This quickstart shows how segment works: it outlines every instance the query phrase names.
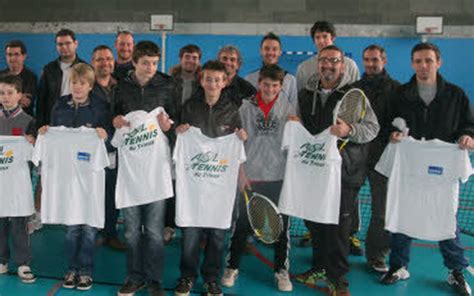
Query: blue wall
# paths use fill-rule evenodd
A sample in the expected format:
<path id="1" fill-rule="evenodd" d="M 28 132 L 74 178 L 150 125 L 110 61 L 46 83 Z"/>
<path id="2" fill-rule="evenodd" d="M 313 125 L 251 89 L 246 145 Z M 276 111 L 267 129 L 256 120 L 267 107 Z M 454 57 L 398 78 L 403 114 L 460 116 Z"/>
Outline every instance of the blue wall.
<path id="1" fill-rule="evenodd" d="M 169 34 L 167 38 L 167 70 L 170 66 L 178 63 L 178 52 L 180 47 L 190 43 L 194 43 L 200 46 L 203 52 L 202 61 L 215 58 L 219 48 L 227 44 L 233 44 L 239 47 L 244 57 L 244 63 L 241 70 L 241 76 L 260 67 L 259 47 L 261 36 L 209 35 L 175 35 Z M 336 41 L 337 45 L 344 49 L 358 64 L 359 68 L 363 71 L 361 52 L 368 45 L 374 43 L 380 44 L 386 49 L 388 56 L 388 62 L 387 69 L 392 76 L 402 82 L 406 82 L 411 76 L 413 72 L 410 66 L 410 50 L 420 40 L 416 38 L 376 38 L 354 37 L 339 37 Z M 448 80 L 462 87 L 467 93 L 472 101 L 474 99 L 474 76 L 472 72 L 474 68 L 474 59 L 471 55 L 474 51 L 474 39 L 452 39 L 434 38 L 430 40 L 441 48 L 443 63 L 440 71 Z M 11 39 L 21 39 L 26 43 L 29 55 L 27 65 L 39 74 L 44 65 L 57 57 L 55 49 L 53 34 L 10 34 L 0 34 L 0 42 L 2 46 Z M 105 44 L 113 47 L 115 34 L 78 34 L 79 46 L 78 53 L 84 59 L 90 61 L 91 52 L 96 45 Z M 282 40 L 284 51 L 314 51 L 315 49 L 309 37 L 283 36 Z M 302 56 L 298 57 L 282 56 L 281 65 L 289 71 L 294 72 L 299 61 L 308 57 Z M 150 34 L 136 34 L 135 40 L 152 40 L 161 46 L 161 36 Z M 7 67 L 3 53 L 0 57 L 0 68 Z"/>

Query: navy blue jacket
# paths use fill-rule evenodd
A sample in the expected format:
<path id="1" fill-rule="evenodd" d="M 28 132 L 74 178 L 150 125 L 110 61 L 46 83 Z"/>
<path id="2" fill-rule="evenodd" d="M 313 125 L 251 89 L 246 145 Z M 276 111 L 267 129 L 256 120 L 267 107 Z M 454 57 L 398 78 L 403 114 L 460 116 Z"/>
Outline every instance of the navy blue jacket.
<path id="1" fill-rule="evenodd" d="M 71 128 L 77 128 L 83 126 L 91 128 L 95 128 L 99 127 L 103 128 L 107 131 L 108 137 L 106 144 L 109 152 L 111 148 L 109 144 L 110 140 L 113 135 L 112 120 L 112 116 L 109 104 L 102 99 L 90 93 L 88 101 L 83 104 L 75 105 L 71 95 L 64 96 L 57 100 L 51 111 L 51 119 L 50 126 L 63 126 Z"/>

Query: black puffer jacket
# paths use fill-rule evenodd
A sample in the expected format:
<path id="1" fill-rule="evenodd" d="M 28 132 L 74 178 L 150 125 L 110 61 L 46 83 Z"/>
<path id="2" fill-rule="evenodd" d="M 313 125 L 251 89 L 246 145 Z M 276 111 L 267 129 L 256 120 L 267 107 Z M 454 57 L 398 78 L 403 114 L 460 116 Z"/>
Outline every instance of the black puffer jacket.
<path id="1" fill-rule="evenodd" d="M 200 128 L 204 135 L 213 138 L 223 136 L 234 132 L 236 128 L 242 128 L 238 107 L 229 99 L 225 93 L 222 93 L 217 103 L 210 107 L 206 102 L 203 94 L 193 97 L 184 104 L 182 111 L 182 118 L 181 123 L 187 123 L 192 126 Z"/>
<path id="2" fill-rule="evenodd" d="M 176 99 L 176 86 L 171 77 L 158 71 L 151 80 L 143 87 L 135 80 L 133 72 L 125 78 L 118 81 L 118 84 L 115 90 L 113 106 L 114 106 L 114 115 L 124 115 L 130 112 L 141 110 L 149 112 L 160 106 L 163 107 L 170 117 L 171 119 L 176 120 L 176 112 L 174 103 Z"/>
<path id="3" fill-rule="evenodd" d="M 353 84 L 352 86 L 363 90 L 370 102 L 371 106 L 377 117 L 380 127 L 380 131 L 376 138 L 371 142 L 369 144 L 368 167 L 374 168 L 389 141 L 389 134 L 391 129 L 390 110 L 390 99 L 400 85 L 400 83 L 390 77 L 388 73 L 384 70 L 380 75 L 371 76 L 364 74 L 361 79 Z"/>
<path id="4" fill-rule="evenodd" d="M 60 60 L 59 58 L 47 64 L 43 69 L 39 84 L 38 90 L 37 111 L 36 109 L 38 127 L 40 127 L 46 124 L 49 124 L 51 119 L 51 110 L 55 103 L 61 96 L 62 75 L 63 75 L 60 65 Z M 80 59 L 78 55 L 77 55 L 71 66 L 80 63 L 86 63 L 84 60 Z"/>
<path id="5" fill-rule="evenodd" d="M 401 117 L 405 120 L 409 129 L 409 135 L 417 139 L 425 138 L 427 140 L 436 138 L 448 142 L 456 142 L 460 136 L 465 135 L 474 136 L 474 120 L 473 111 L 470 105 L 469 99 L 463 90 L 457 86 L 448 82 L 438 73 L 437 80 L 437 90 L 436 95 L 432 102 L 427 106 L 418 94 L 418 90 L 416 76 L 413 76 L 410 81 L 399 88 L 392 99 L 392 114 L 391 118 Z"/>

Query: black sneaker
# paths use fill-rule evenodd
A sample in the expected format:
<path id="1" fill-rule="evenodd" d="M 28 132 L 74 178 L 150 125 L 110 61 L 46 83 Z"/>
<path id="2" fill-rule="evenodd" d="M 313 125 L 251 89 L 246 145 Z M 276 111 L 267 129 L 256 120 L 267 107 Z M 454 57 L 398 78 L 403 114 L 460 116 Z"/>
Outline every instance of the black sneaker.
<path id="1" fill-rule="evenodd" d="M 380 282 L 387 285 L 393 284 L 396 282 L 400 280 L 404 280 L 409 279 L 410 275 L 408 271 L 405 267 L 390 267 L 389 271 L 383 275 L 380 279 Z"/>
<path id="2" fill-rule="evenodd" d="M 221 288 L 219 284 L 215 281 L 211 282 L 209 282 L 204 284 L 204 289 L 206 290 L 207 296 L 223 296 L 223 293 Z"/>
<path id="3" fill-rule="evenodd" d="M 449 273 L 448 278 L 447 280 L 449 285 L 455 289 L 458 293 L 460 295 L 466 296 L 470 296 L 472 295 L 472 291 L 469 285 L 465 280 L 463 272 L 459 270 L 451 270 Z"/>
<path id="4" fill-rule="evenodd" d="M 117 294 L 119 296 L 133 296 L 135 292 L 136 292 L 144 288 L 145 287 L 145 283 L 142 282 L 138 283 L 130 281 L 127 280 L 124 284 L 120 289 Z"/>
<path id="5" fill-rule="evenodd" d="M 67 273 L 63 281 L 62 287 L 68 289 L 74 289 L 76 286 L 76 274 L 72 272 L 68 272 L 70 273 Z"/>
<path id="6" fill-rule="evenodd" d="M 164 296 L 165 294 L 165 292 L 160 283 L 155 281 L 153 281 L 148 284 L 148 290 L 149 296 Z"/>
<path id="7" fill-rule="evenodd" d="M 349 237 L 350 241 L 350 255 L 356 256 L 360 256 L 364 255 L 364 250 L 362 249 L 360 240 L 355 236 L 351 236 Z"/>
<path id="8" fill-rule="evenodd" d="M 180 278 L 178 281 L 178 283 L 175 289 L 175 296 L 188 296 L 193 286 L 193 279 L 189 278 Z"/>
<path id="9" fill-rule="evenodd" d="M 82 275 L 80 276 L 77 284 L 76 287 L 77 290 L 86 291 L 90 289 L 91 289 L 93 281 L 92 280 L 91 276 L 86 275 Z"/>

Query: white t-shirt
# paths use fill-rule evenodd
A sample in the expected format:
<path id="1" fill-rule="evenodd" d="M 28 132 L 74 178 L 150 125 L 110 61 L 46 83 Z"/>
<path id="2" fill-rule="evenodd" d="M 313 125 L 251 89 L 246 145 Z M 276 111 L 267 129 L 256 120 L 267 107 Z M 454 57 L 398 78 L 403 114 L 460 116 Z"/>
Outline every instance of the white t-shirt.
<path id="1" fill-rule="evenodd" d="M 282 148 L 288 150 L 287 160 L 284 180 L 278 207 L 282 213 L 319 223 L 330 224 L 338 224 L 340 207 L 341 191 L 341 167 L 342 159 L 337 147 L 337 137 L 330 134 L 329 128 L 313 137 L 299 122 L 288 121 L 285 126 Z"/>
<path id="2" fill-rule="evenodd" d="M 187 132 L 178 135 L 173 157 L 176 167 L 176 189 L 177 193 L 176 206 L 176 224 L 181 227 L 196 227 L 226 229 L 230 228 L 233 208 L 236 195 L 237 183 L 239 167 L 246 159 L 243 142 L 234 134 L 216 138 L 210 138 L 202 134 L 200 129 L 192 127 Z"/>
<path id="3" fill-rule="evenodd" d="M 99 228 L 104 228 L 105 204 L 105 175 L 104 170 L 109 164 L 104 141 L 98 137 L 95 129 L 83 127 L 77 128 L 62 127 L 50 127 L 47 133 L 38 137 L 33 154 L 33 161 L 37 166 L 41 160 L 42 199 L 41 218 L 42 222 L 48 224 L 55 224 L 76 225 L 85 224 Z"/>
<path id="4" fill-rule="evenodd" d="M 410 138 L 403 139 L 399 144 L 389 144 L 382 155 L 375 169 L 385 176 L 389 177 L 386 208 L 385 227 L 388 231 L 395 233 L 402 233 L 414 238 L 437 241 L 455 238 L 456 222 L 456 215 L 458 207 L 459 181 L 466 182 L 472 173 L 472 167 L 467 150 L 461 150 L 457 144 L 447 143 L 439 140 L 421 141 Z"/>
<path id="5" fill-rule="evenodd" d="M 32 215 L 34 211 L 31 178 L 28 163 L 31 159 L 33 151 L 33 146 L 22 136 L 0 136 L 0 217 L 23 217 Z"/>
<path id="6" fill-rule="evenodd" d="M 61 91 L 61 96 L 69 95 L 71 93 L 70 88 L 70 76 L 72 63 L 68 63 L 60 62 L 60 67 L 62 72 Z"/>
<path id="7" fill-rule="evenodd" d="M 157 115 L 165 110 L 161 107 L 159 107 L 149 113 L 142 111 L 136 111 L 126 114 L 125 119 L 130 123 L 130 127 L 124 127 L 116 131 L 112 140 L 112 145 L 118 148 L 119 161 L 117 182 L 116 189 L 116 208 L 122 208 L 141 205 L 172 197 L 173 193 L 171 173 L 171 159 L 170 150 L 167 138 L 161 130 L 158 123 Z"/>

